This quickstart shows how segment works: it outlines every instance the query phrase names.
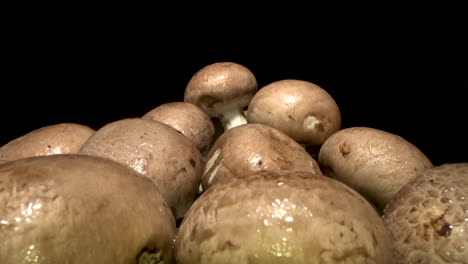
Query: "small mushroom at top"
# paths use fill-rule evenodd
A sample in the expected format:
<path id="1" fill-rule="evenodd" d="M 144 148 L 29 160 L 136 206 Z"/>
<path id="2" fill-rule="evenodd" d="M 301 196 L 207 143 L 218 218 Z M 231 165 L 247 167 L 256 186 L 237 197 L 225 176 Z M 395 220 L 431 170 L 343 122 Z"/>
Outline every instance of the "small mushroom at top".
<path id="1" fill-rule="evenodd" d="M 261 123 L 279 129 L 298 142 L 307 145 L 320 145 L 332 134 L 340 129 L 341 123 L 341 115 L 338 107 L 335 101 L 328 92 L 316 84 L 304 80 L 286 79 L 273 82 L 263 87 L 255 94 L 250 103 L 247 110 L 247 117 L 248 123 Z"/>
<path id="2" fill-rule="evenodd" d="M 174 128 L 185 136 L 189 138 L 197 149 L 202 153 L 208 150 L 211 145 L 215 131 L 213 123 L 209 116 L 200 108 L 194 104 L 183 102 L 172 102 L 160 105 L 146 113 L 142 118 L 146 119 L 150 119 L 164 123 Z"/>
<path id="3" fill-rule="evenodd" d="M 15 139 L 0 147 L 0 159 L 7 160 L 14 160 L 28 157 L 59 154 L 72 154 L 77 153 L 88 138 L 94 134 L 95 130 L 87 126 L 74 123 L 60 123 L 39 128 Z"/>
<path id="4" fill-rule="evenodd" d="M 212 118 L 216 118 L 220 119 L 225 129 L 226 130 L 239 125 L 247 123 L 243 112 L 243 108 L 247 107 L 258 88 L 257 81 L 253 73 L 246 67 L 240 64 L 233 62 L 218 62 L 206 66 L 193 75 L 188 84 L 185 90 L 184 101 L 194 104 L 200 107 Z"/>

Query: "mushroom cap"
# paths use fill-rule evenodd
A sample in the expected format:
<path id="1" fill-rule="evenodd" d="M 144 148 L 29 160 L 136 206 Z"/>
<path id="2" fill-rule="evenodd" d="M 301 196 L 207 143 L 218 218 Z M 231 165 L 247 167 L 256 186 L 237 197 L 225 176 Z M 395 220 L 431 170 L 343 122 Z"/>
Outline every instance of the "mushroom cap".
<path id="1" fill-rule="evenodd" d="M 340 129 L 341 123 L 341 116 L 340 111 L 335 101 L 329 93 L 319 86 L 308 81 L 291 79 L 286 79 L 273 82 L 259 89 L 252 99 L 248 107 L 246 116 L 248 123 L 259 123 L 269 125 L 282 131 L 295 140 L 308 145 L 320 145 L 332 134 Z"/>
<path id="2" fill-rule="evenodd" d="M 278 171 L 262 171 L 245 177 L 227 179 L 209 189 L 198 198 L 188 212 L 180 226 L 175 246 L 176 262 L 180 264 L 215 263 L 276 263 L 393 263 L 390 237 L 379 216 L 370 204 L 354 190 L 335 180 L 308 172 Z"/>
<path id="3" fill-rule="evenodd" d="M 399 264 L 426 263 L 468 263 L 468 163 L 448 163 L 425 170 L 417 177 L 401 189 L 384 210 L 383 220 L 393 239 L 395 261 Z"/>
<path id="4" fill-rule="evenodd" d="M 193 145 L 189 139 L 178 132 L 173 128 L 160 122 L 147 119 L 135 118 L 129 118 L 116 121 L 103 126 L 82 146 L 80 153 L 108 158 L 129 166 L 135 170 L 151 179 L 160 189 L 176 218 L 181 218 L 193 202 L 199 191 L 200 178 L 203 172 L 203 166 L 200 153 Z"/>
<path id="5" fill-rule="evenodd" d="M 202 153 L 208 150 L 211 145 L 215 131 L 213 123 L 209 116 L 200 108 L 194 104 L 183 102 L 172 102 L 160 105 L 146 113 L 142 118 L 158 121 L 168 125 L 174 128 L 190 139 L 196 148 Z"/>
<path id="6" fill-rule="evenodd" d="M 325 174 L 329 173 L 330 175 L 347 184 L 375 203 L 379 208 L 383 208 L 400 189 L 420 172 L 433 166 L 431 162 L 424 153 L 420 151 L 417 147 L 400 136 L 378 129 L 367 127 L 349 127 L 341 130 L 335 133 L 326 140 L 319 151 L 318 161 Z"/>
<path id="7" fill-rule="evenodd" d="M 1 147 L 0 148 L 0 159 L 7 160 L 14 160 L 28 157 L 58 154 L 70 154 L 77 153 L 86 140 L 95 133 L 95 130 L 87 126 L 73 123 L 61 123 L 43 127 L 32 131 L 9 142 Z"/>
<path id="8" fill-rule="evenodd" d="M 225 132 L 216 140 L 206 158 L 205 169 L 202 178 L 202 185 L 205 190 L 222 179 L 232 177 L 236 177 L 262 170 L 286 170 L 305 171 L 320 175 L 322 174 L 317 162 L 307 153 L 303 147 L 279 130 L 262 124 L 245 124 L 231 129 Z"/>
<path id="9" fill-rule="evenodd" d="M 0 263 L 114 263 L 149 263 L 142 260 L 150 257 L 162 259 L 170 264 L 173 259 L 172 243 L 175 236 L 175 221 L 159 191 L 150 181 L 127 167 L 107 159 L 75 154 L 32 157 L 8 162 L 0 165 Z"/>
<path id="10" fill-rule="evenodd" d="M 236 108 L 242 109 L 248 105 L 258 88 L 257 82 L 255 76 L 249 69 L 242 65 L 234 62 L 218 62 L 205 66 L 193 75 L 186 87 L 184 95 L 184 101 L 190 103 L 197 105 L 201 108 L 211 117 L 221 118 L 225 109 Z"/>

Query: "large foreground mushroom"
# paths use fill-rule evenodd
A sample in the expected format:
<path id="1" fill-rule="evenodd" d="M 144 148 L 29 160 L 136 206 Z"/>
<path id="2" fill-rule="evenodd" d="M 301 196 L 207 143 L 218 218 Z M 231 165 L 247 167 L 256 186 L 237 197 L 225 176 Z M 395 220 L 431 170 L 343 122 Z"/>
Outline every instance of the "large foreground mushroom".
<path id="1" fill-rule="evenodd" d="M 151 181 L 129 168 L 111 160 L 83 155 L 68 154 L 27 158 L 4 163 L 0 165 L 0 264 L 35 263 L 60 264 L 66 263 L 73 264 L 89 263 L 110 264 L 120 264 L 136 263 L 141 264 L 172 263 L 173 257 L 172 245 L 175 233 L 175 221 L 159 191 Z"/>
<path id="2" fill-rule="evenodd" d="M 231 178 L 213 186 L 200 196 L 189 210 L 180 227 L 176 241 L 176 261 L 180 264 L 216 263 L 235 264 L 292 263 L 296 264 L 311 263 L 366 263 L 393 264 L 390 237 L 379 216 L 370 204 L 354 190 L 339 182 L 326 177 L 304 172 L 278 171 L 262 171 L 244 178 Z"/>

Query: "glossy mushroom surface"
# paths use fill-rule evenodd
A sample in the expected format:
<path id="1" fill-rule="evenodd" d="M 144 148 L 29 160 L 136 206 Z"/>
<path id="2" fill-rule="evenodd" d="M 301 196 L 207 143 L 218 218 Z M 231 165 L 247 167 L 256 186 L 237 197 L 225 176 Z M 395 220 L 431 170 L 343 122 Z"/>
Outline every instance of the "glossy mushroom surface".
<path id="1" fill-rule="evenodd" d="M 341 116 L 340 111 L 335 101 L 328 92 L 316 84 L 304 80 L 286 79 L 273 82 L 261 88 L 253 97 L 248 107 L 246 116 L 249 123 L 258 123 L 265 124 L 280 130 L 298 142 L 307 145 L 320 145 L 332 134 L 340 129 L 341 123 Z"/>
<path id="2" fill-rule="evenodd" d="M 197 149 L 202 153 L 208 151 L 214 138 L 215 130 L 213 123 L 209 116 L 199 107 L 193 104 L 184 102 L 173 102 L 160 105 L 146 113 L 142 118 L 158 121 L 168 125 L 174 128 L 185 136 L 189 138 Z"/>
<path id="3" fill-rule="evenodd" d="M 1 147 L 0 148 L 0 159 L 7 160 L 14 160 L 27 157 L 60 154 L 72 154 L 77 153 L 86 140 L 95 133 L 95 130 L 87 126 L 74 123 L 61 123 L 47 126 L 32 131 L 9 142 Z"/>
<path id="4" fill-rule="evenodd" d="M 186 87 L 184 95 L 184 101 L 194 104 L 202 108 L 210 117 L 220 119 L 226 131 L 233 127 L 247 123 L 242 108 L 247 107 L 258 88 L 257 81 L 254 74 L 246 67 L 238 63 L 232 62 L 218 62 L 205 66 L 193 75 Z"/>
<path id="5" fill-rule="evenodd" d="M 403 187 L 400 191 L 388 205 L 384 212 L 383 220 L 393 239 L 395 260 L 397 264 L 430 263 L 428 264 L 468 263 L 468 163 L 449 163 L 427 169 L 412 181 Z"/>
<path id="6" fill-rule="evenodd" d="M 202 184 L 204 189 L 208 188 L 224 178 L 236 177 L 263 170 L 285 170 L 306 171 L 313 174 L 322 175 L 317 162 L 307 153 L 303 147 L 279 130 L 262 124 L 246 124 L 231 129 L 225 132 L 216 140 L 206 158 L 206 162 L 204 172 L 202 178 Z"/>
<path id="7" fill-rule="evenodd" d="M 198 194 L 199 190 L 200 179 L 203 172 L 203 165 L 199 151 L 195 148 L 190 140 L 171 127 L 160 122 L 141 118 L 130 118 L 116 121 L 105 125 L 96 132 L 82 147 L 79 153 L 98 156 L 108 158 L 126 165 L 149 178 L 157 185 L 177 219 L 183 216 Z"/>
<path id="8" fill-rule="evenodd" d="M 243 178 L 230 178 L 214 186 L 201 195 L 190 209 L 180 226 L 176 243 L 176 262 L 182 264 L 235 263 L 239 264 L 256 263 L 380 263 L 393 263 L 391 249 L 390 237 L 379 216 L 370 204 L 354 190 L 339 182 L 326 177 L 304 172 L 278 171 L 261 171 Z"/>
<path id="9" fill-rule="evenodd" d="M 155 263 L 173 263 L 173 249 L 172 245 L 175 234 L 175 221 L 158 189 L 145 177 L 138 174 L 128 167 L 107 159 L 75 154 L 32 157 L 0 164 L 0 263 L 46 263 L 50 264 L 79 263 L 125 264 L 130 263 L 146 264 Z"/>

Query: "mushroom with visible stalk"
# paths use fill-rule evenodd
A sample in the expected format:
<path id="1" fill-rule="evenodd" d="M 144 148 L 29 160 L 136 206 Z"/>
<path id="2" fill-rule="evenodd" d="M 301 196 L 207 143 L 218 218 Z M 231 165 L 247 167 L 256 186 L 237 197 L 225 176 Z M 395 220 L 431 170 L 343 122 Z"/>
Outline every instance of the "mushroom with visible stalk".
<path id="1" fill-rule="evenodd" d="M 212 118 L 217 118 L 221 120 L 225 130 L 229 129 L 236 126 L 247 123 L 242 110 L 247 107 L 258 87 L 256 79 L 253 73 L 246 67 L 240 64 L 233 62 L 218 62 L 206 66 L 193 75 L 186 87 L 184 95 L 184 101 L 197 105 L 201 108 Z"/>
<path id="2" fill-rule="evenodd" d="M 332 179 L 309 172 L 287 171 L 262 171 L 225 180 L 215 185 L 200 196 L 189 210 L 179 229 L 175 247 L 177 264 L 252 263 L 260 264 L 275 263 L 293 263 L 297 264 L 316 263 L 370 263 L 393 264 L 390 236 L 379 216 L 370 204 L 359 194 L 344 184 Z"/>
<path id="3" fill-rule="evenodd" d="M 202 153 L 208 151 L 214 137 L 215 131 L 213 123 L 209 116 L 200 108 L 194 104 L 183 102 L 173 102 L 160 105 L 146 113 L 142 118 L 158 121 L 166 124 L 174 128 L 185 136 L 189 138 L 197 149 Z"/>
<path id="4" fill-rule="evenodd" d="M 14 160 L 27 157 L 60 154 L 72 154 L 77 153 L 86 140 L 95 133 L 95 130 L 87 126 L 74 123 L 60 123 L 39 128 L 15 139 L 0 147 L 0 159 L 9 160 Z"/>
<path id="5" fill-rule="evenodd" d="M 203 189 L 206 190 L 218 182 L 226 178 L 236 177 L 263 170 L 278 170 L 305 171 L 317 175 L 322 175 L 318 163 L 296 142 L 291 138 L 279 130 L 262 124 L 245 124 L 231 129 L 225 132 L 216 140 L 206 158 L 206 162 L 204 172 L 201 180 Z"/>
<path id="6" fill-rule="evenodd" d="M 177 220 L 182 217 L 198 195 L 200 180 L 203 170 L 203 163 L 199 152 L 189 139 L 170 126 L 154 120 L 138 118 L 129 118 L 115 121 L 107 124 L 102 127 L 82 145 L 79 153 L 98 156 L 108 158 L 126 165 L 151 179 L 154 184 L 158 186 Z"/>
<path id="7" fill-rule="evenodd" d="M 415 146 L 400 136 L 378 129 L 367 127 L 349 127 L 341 130 L 335 133 L 326 140 L 322 146 L 319 153 L 318 160 L 323 172 L 347 184 L 359 192 L 375 204 L 380 211 L 403 186 L 416 177 L 422 171 L 433 166 L 431 162 L 424 153 Z"/>
<path id="8" fill-rule="evenodd" d="M 394 257 L 397 264 L 435 263 L 439 264 L 446 263 L 468 263 L 468 163 L 447 163 L 422 171 L 419 176 L 404 186 L 395 196 L 384 210 L 383 220 L 393 239 Z"/>
<path id="9" fill-rule="evenodd" d="M 246 117 L 249 123 L 258 123 L 265 124 L 280 130 L 298 142 L 307 146 L 319 146 L 332 134 L 339 130 L 341 125 L 341 116 L 340 111 L 335 101 L 328 92 L 316 84 L 304 80 L 286 79 L 273 82 L 259 89 L 252 99 L 248 107 Z"/>
<path id="10" fill-rule="evenodd" d="M 38 156 L 11 161 L 0 165 L 0 263 L 81 263 L 120 264 L 135 263 L 142 264 L 173 263 L 173 242 L 176 232 L 175 221 L 159 190 L 150 180 L 127 167 L 111 160 L 97 157 L 73 154 Z"/>

